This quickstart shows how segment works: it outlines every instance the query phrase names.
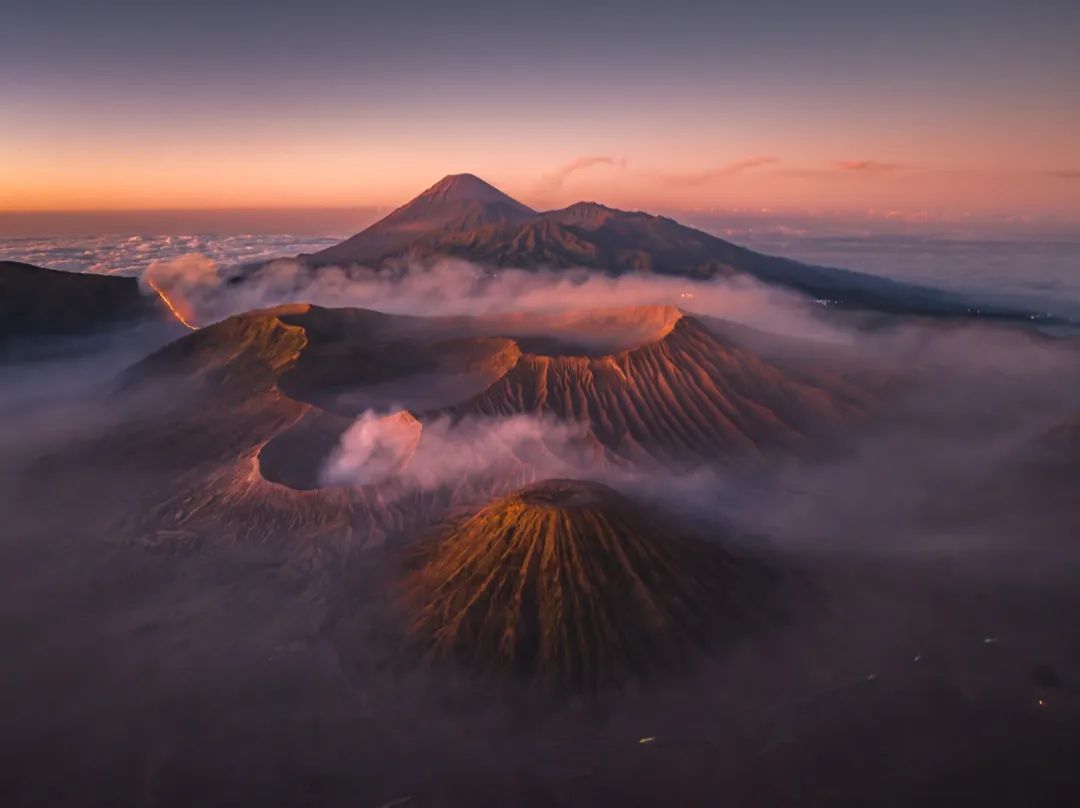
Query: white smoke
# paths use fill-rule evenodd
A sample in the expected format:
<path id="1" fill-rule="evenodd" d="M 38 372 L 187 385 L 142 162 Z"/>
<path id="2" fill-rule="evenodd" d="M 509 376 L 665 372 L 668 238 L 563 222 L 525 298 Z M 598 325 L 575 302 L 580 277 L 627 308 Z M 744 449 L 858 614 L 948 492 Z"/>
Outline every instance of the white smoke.
<path id="1" fill-rule="evenodd" d="M 367 410 L 358 417 L 352 426 L 343 433 L 338 446 L 328 461 L 322 477 L 325 485 L 367 485 L 381 483 L 400 471 L 411 459 L 421 438 L 421 423 L 404 412 L 393 415 L 381 415 L 374 410 Z"/>
<path id="2" fill-rule="evenodd" d="M 519 415 L 501 418 L 469 417 L 455 421 L 446 416 L 421 424 L 404 413 L 385 415 L 371 409 L 361 414 L 341 438 L 323 470 L 323 484 L 362 486 L 394 480 L 412 488 L 428 490 L 455 485 L 466 479 L 490 479 L 524 470 L 546 477 L 562 476 L 583 471 L 578 460 L 582 455 L 583 427 L 528 415 Z"/>
<path id="3" fill-rule="evenodd" d="M 799 294 L 764 285 L 744 276 L 697 281 L 676 277 L 633 273 L 612 277 L 587 270 L 535 271 L 512 269 L 493 271 L 464 261 L 444 260 L 428 265 L 388 270 L 324 267 L 314 272 L 292 259 L 274 260 L 240 283 L 230 283 L 224 268 L 206 257 L 193 255 L 152 264 L 146 272 L 175 302 L 180 301 L 198 324 L 205 325 L 238 313 L 290 303 L 308 303 L 330 307 L 358 307 L 393 313 L 429 316 L 480 316 L 511 311 L 527 313 L 561 313 L 591 309 L 672 304 L 688 312 L 725 319 L 782 335 L 831 340 L 848 338 L 821 319 L 821 308 Z"/>

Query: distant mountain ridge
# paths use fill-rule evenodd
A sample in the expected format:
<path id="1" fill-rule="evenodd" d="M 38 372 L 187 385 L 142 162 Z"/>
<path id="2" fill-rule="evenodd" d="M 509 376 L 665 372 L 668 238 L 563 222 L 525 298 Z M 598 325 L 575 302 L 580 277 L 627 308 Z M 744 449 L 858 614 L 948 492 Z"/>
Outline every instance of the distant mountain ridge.
<path id="1" fill-rule="evenodd" d="M 594 202 L 579 202 L 560 210 L 536 212 L 471 174 L 450 175 L 360 233 L 326 250 L 297 258 L 314 270 L 326 265 L 376 267 L 431 263 L 440 258 L 457 258 L 493 268 L 550 269 L 587 268 L 615 276 L 631 272 L 685 277 L 700 280 L 741 275 L 808 295 L 823 305 L 867 309 L 893 313 L 951 316 L 980 315 L 986 317 L 1047 321 L 1048 317 L 1016 308 L 977 302 L 957 294 L 844 269 L 816 266 L 753 251 L 665 217 L 616 209 Z"/>
<path id="2" fill-rule="evenodd" d="M 138 282 L 135 278 L 60 271 L 14 261 L 0 261 L 0 342 L 14 337 L 79 335 L 126 323 L 130 324 L 157 312 L 154 303 L 140 293 Z"/>

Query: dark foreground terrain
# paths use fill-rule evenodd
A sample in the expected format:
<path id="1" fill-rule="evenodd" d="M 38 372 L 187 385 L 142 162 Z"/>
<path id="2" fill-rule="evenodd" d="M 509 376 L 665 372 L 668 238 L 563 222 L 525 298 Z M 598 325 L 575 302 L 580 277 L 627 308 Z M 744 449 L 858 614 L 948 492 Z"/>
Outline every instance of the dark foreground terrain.
<path id="1" fill-rule="evenodd" d="M 395 662 L 378 574 L 345 566 L 315 580 L 292 569 L 285 559 L 249 546 L 183 558 L 116 546 L 88 525 L 6 501 L 0 596 L 4 647 L 0 789 L 6 805 L 671 805 L 1070 805 L 1076 792 L 1075 749 L 1080 737 L 1080 661 L 1075 636 L 1077 554 L 1071 531 L 1041 530 L 1036 548 L 1014 534 L 986 536 L 993 549 L 963 549 L 922 556 L 786 551 L 783 558 L 814 583 L 785 602 L 790 618 L 783 628 L 703 665 L 689 678 L 586 702 L 554 702 L 457 680 L 444 671 L 409 672 Z M 985 514 L 1012 523 L 1012 507 Z"/>

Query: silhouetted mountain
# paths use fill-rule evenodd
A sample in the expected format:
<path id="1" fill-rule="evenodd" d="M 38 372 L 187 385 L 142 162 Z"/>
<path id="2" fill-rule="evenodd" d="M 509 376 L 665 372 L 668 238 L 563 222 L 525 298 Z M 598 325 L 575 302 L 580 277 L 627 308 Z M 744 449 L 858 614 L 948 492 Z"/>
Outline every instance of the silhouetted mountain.
<path id="1" fill-rule="evenodd" d="M 0 261 L 0 341 L 22 335 L 77 335 L 134 321 L 155 311 L 154 303 L 139 292 L 138 280 L 131 278 L 59 271 L 13 261 Z"/>
<path id="2" fill-rule="evenodd" d="M 380 267 L 416 262 L 429 263 L 443 257 L 459 258 L 494 268 L 554 269 L 585 268 L 616 275 L 633 271 L 698 279 L 743 275 L 809 295 L 823 305 L 871 309 L 885 312 L 950 316 L 974 314 L 992 317 L 1047 320 L 1045 315 L 972 301 L 951 293 L 843 269 L 815 266 L 750 250 L 664 217 L 615 209 L 591 202 L 580 202 L 561 210 L 537 213 L 470 174 L 448 176 L 409 203 L 348 240 L 313 255 L 299 257 L 313 267 L 328 265 Z"/>

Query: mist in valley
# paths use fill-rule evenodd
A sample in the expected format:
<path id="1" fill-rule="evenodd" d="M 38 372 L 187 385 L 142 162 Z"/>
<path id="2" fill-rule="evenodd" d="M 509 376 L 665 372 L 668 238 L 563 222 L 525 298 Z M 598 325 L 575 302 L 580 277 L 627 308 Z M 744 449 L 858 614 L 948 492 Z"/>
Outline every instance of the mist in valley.
<path id="1" fill-rule="evenodd" d="M 283 501 L 328 503 L 341 490 L 380 483 L 379 507 L 396 502 L 416 521 L 406 530 L 384 530 L 376 541 L 347 532 L 320 534 L 317 553 L 297 538 L 307 516 L 265 518 L 266 533 L 240 540 L 212 526 L 234 503 L 209 498 L 192 535 L 153 526 L 192 503 L 172 499 L 174 481 L 195 479 L 231 450 L 217 434 L 200 443 L 193 425 L 223 420 L 221 436 L 251 429 L 251 445 L 293 424 L 293 412 L 217 411 L 175 379 L 129 384 L 126 369 L 165 344 L 162 330 L 132 331 L 93 350 L 0 366 L 0 614 L 9 662 L 0 673 L 5 722 L 1 787 L 31 803 L 199 804 L 249 802 L 372 804 L 679 804 L 798 805 L 810 791 L 837 804 L 1039 803 L 1065 788 L 1080 706 L 1080 653 L 1072 639 L 1080 514 L 1071 494 L 1076 448 L 1061 445 L 1054 428 L 1074 416 L 1080 377 L 1074 338 L 1013 326 L 856 315 L 747 282 L 485 271 L 461 262 L 399 274 L 324 272 L 313 278 L 282 263 L 252 283 L 232 284 L 213 262 L 191 255 L 146 271 L 201 326 L 244 311 L 295 301 L 449 319 L 439 327 L 468 335 L 462 317 L 488 318 L 507 335 L 614 354 L 655 339 L 671 326 L 655 314 L 580 318 L 574 312 L 668 305 L 701 319 L 719 341 L 748 346 L 776 369 L 856 383 L 870 391 L 864 411 L 830 432 L 824 445 L 755 462 L 670 465 L 616 462 L 583 446 L 580 426 L 534 415 L 444 417 L 387 433 L 379 425 L 431 389 L 431 378 L 403 378 L 342 418 L 344 431 L 314 461 L 325 490 L 303 493 L 258 480 Z M 441 513 L 444 493 L 464 480 L 483 480 L 487 496 L 548 476 L 598 480 L 693 525 L 715 541 L 780 571 L 770 626 L 719 649 L 686 674 L 591 697 L 557 698 L 508 680 L 473 681 L 450 666 L 418 662 L 404 647 L 398 589 L 401 555 Z"/>

